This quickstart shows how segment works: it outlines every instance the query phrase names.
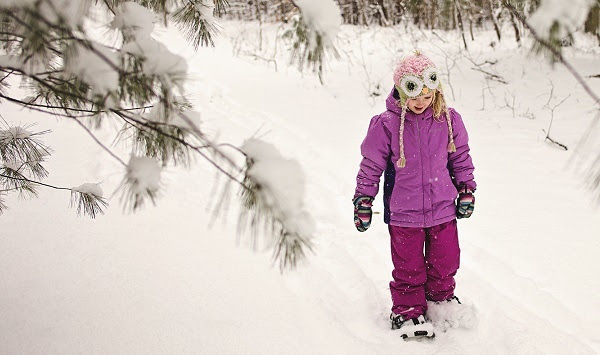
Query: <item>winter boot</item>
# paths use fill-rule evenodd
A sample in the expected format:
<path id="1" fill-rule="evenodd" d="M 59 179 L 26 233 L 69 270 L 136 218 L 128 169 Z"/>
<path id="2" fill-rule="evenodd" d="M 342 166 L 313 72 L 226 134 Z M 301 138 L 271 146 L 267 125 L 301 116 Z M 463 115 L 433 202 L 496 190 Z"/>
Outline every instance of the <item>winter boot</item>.
<path id="1" fill-rule="evenodd" d="M 418 318 L 408 319 L 404 319 L 402 315 L 398 315 L 394 313 L 391 313 L 390 318 L 392 329 L 398 329 L 402 338 L 406 340 L 410 338 L 433 337 L 435 336 L 433 326 L 430 322 L 426 321 L 423 315 L 418 316 Z"/>
<path id="2" fill-rule="evenodd" d="M 457 296 L 452 296 L 451 298 L 446 300 L 445 302 L 455 305 L 459 305 L 462 304 Z M 442 302 L 444 302 L 443 300 Z"/>

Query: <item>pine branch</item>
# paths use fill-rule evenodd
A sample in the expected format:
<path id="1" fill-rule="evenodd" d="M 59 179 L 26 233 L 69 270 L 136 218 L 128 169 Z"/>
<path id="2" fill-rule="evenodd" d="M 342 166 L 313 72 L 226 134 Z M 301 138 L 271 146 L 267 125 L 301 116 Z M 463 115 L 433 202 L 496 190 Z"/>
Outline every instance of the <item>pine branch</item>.
<path id="1" fill-rule="evenodd" d="M 34 133 L 28 132 L 25 128 L 17 127 L 12 127 L 6 130 L 0 130 L 0 157 L 5 163 L 10 162 L 14 163 L 21 162 L 38 162 L 43 161 L 46 156 L 50 155 L 50 149 L 34 137 L 51 132 L 48 130 Z"/>
<path id="2" fill-rule="evenodd" d="M 194 150 L 205 159 L 218 170 L 225 175 L 230 179 L 240 185 L 244 184 L 236 178 L 231 174 L 223 169 L 218 163 L 207 156 L 202 150 L 202 149 L 206 147 L 195 146 L 184 140 L 178 137 L 162 132 L 159 128 L 141 120 L 126 114 L 122 112 L 114 112 L 125 121 L 130 123 L 132 122 L 142 127 L 152 130 L 157 131 L 169 138 L 174 140 Z M 235 168 L 239 171 L 242 170 L 236 164 L 223 154 L 216 150 L 213 144 L 207 145 L 212 148 L 213 152 L 217 153 L 219 157 L 227 159 L 228 162 L 230 162 L 231 166 Z M 206 139 L 202 135 L 196 138 L 206 141 Z M 188 117 L 187 119 L 188 122 L 192 122 Z"/>
<path id="3" fill-rule="evenodd" d="M 21 173 L 18 170 L 5 166 L 0 169 L 0 185 L 6 186 L 9 189 L 15 190 L 19 192 L 22 196 L 29 195 L 33 196 L 37 196 L 37 192 L 33 184 L 34 182 L 28 179 Z"/>
<path id="4" fill-rule="evenodd" d="M 7 205 L 5 203 L 3 196 L 3 191 L 0 191 L 0 214 L 1 216 L 4 211 L 4 210 L 8 209 Z"/>
<path id="5" fill-rule="evenodd" d="M 21 174 L 17 175 L 18 174 L 7 174 L 6 168 L 2 168 L 4 169 L 4 173 L 0 174 L 0 178 L 1 177 L 17 182 L 25 182 L 35 184 L 42 186 L 59 190 L 72 190 L 69 188 L 65 188 L 43 183 L 41 182 L 32 180 L 25 177 Z M 20 189 L 20 187 L 15 187 L 12 189 Z M 12 169 L 7 169 L 12 171 L 14 172 Z"/>
<path id="6" fill-rule="evenodd" d="M 213 0 L 215 8 L 214 13 L 216 15 L 220 17 L 220 16 L 227 13 L 227 8 L 230 7 L 228 0 Z"/>
<path id="7" fill-rule="evenodd" d="M 77 214 L 79 215 L 83 214 L 88 216 L 94 219 L 99 214 L 104 214 L 103 208 L 108 207 L 108 204 L 104 198 L 95 195 L 91 193 L 81 192 L 71 189 L 71 198 L 70 207 L 77 206 Z"/>
<path id="8" fill-rule="evenodd" d="M 208 46 L 209 44 L 214 47 L 214 41 L 212 35 L 218 31 L 215 25 L 209 22 L 199 8 L 200 7 L 206 8 L 208 11 L 208 6 L 204 4 L 202 0 L 188 0 L 184 6 L 180 8 L 174 13 L 173 18 L 179 25 L 181 30 L 185 31 L 186 39 L 192 43 L 195 49 L 201 46 Z"/>

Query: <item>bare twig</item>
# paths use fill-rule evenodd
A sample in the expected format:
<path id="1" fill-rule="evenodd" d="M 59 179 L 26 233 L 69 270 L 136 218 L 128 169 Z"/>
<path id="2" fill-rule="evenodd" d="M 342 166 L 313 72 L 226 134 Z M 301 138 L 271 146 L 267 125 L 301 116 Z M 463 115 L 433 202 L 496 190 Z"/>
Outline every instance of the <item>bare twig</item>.
<path id="1" fill-rule="evenodd" d="M 548 109 L 551 113 L 551 117 L 547 133 L 544 131 L 546 134 L 545 140 L 549 141 L 567 150 L 567 148 L 565 145 L 558 142 L 550 138 L 551 127 L 552 127 L 554 117 L 554 113 L 555 109 L 561 105 L 572 95 L 568 94 L 565 98 L 555 105 L 550 107 L 550 103 L 553 97 L 554 87 L 554 85 L 552 81 L 550 82 L 551 86 L 551 90 L 549 99 L 544 108 Z"/>
<path id="2" fill-rule="evenodd" d="M 271 58 L 271 59 L 260 56 L 254 53 L 247 51 L 245 51 L 242 53 L 253 58 L 262 60 L 268 63 L 273 63 L 275 68 L 276 73 L 278 70 L 277 62 L 275 59 Z"/>
<path id="3" fill-rule="evenodd" d="M 508 84 L 508 82 L 498 75 L 493 73 L 491 73 L 480 68 L 476 67 L 470 69 L 481 72 L 485 74 L 489 79 L 497 81 L 503 84 Z"/>
<path id="4" fill-rule="evenodd" d="M 515 93 L 507 90 L 504 96 L 505 106 L 501 107 L 502 108 L 507 107 L 505 108 L 510 108 L 512 112 L 512 116 L 513 118 L 515 117 L 516 105 L 516 97 Z M 511 96 L 512 100 L 510 100 L 507 98 L 507 94 Z"/>
<path id="5" fill-rule="evenodd" d="M 549 131 L 547 134 L 546 132 L 543 128 L 542 130 L 546 135 L 545 140 L 550 142 L 556 145 L 557 145 L 562 148 L 566 151 L 568 150 L 567 146 L 561 143 L 556 141 L 550 137 L 549 136 Z"/>

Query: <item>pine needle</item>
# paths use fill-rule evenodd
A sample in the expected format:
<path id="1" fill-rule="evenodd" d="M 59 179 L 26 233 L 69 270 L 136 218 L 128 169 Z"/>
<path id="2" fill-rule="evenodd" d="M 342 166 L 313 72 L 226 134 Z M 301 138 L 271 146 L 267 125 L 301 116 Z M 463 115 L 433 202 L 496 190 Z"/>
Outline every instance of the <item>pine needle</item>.
<path id="1" fill-rule="evenodd" d="M 108 206 L 108 204 L 104 198 L 97 196 L 93 194 L 71 190 L 71 198 L 70 207 L 77 206 L 77 214 L 80 215 L 82 214 L 94 218 L 99 214 L 104 214 L 104 210 L 102 210 Z"/>

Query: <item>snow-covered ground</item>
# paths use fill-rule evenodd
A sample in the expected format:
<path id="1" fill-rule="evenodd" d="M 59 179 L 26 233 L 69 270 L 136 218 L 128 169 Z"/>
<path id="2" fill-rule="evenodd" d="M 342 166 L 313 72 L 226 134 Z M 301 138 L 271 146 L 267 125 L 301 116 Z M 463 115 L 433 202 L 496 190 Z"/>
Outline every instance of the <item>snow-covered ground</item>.
<path id="1" fill-rule="evenodd" d="M 271 263 L 269 251 L 253 251 L 251 236 L 236 236 L 236 191 L 231 191 L 231 208 L 216 218 L 211 213 L 221 193 L 216 170 L 202 161 L 191 169 L 170 169 L 163 175 L 165 191 L 157 204 L 132 215 L 123 213 L 116 193 L 106 214 L 94 220 L 76 216 L 64 191 L 42 190 L 37 200 L 6 199 L 10 209 L 0 216 L 0 353 L 381 353 L 393 351 L 454 354 L 507 353 L 600 353 L 600 261 L 600 209 L 587 192 L 579 160 L 592 157 L 594 141 L 574 152 L 593 115 L 591 101 L 563 67 L 550 68 L 546 61 L 508 40 L 498 44 L 492 32 L 477 33 L 467 53 L 458 51 L 462 43 L 457 34 L 416 30 L 343 27 L 338 38 L 339 60 L 329 61 L 323 86 L 313 74 L 287 66 L 282 42 L 274 43 L 277 25 L 263 25 L 260 41 L 258 24 L 225 22 L 216 47 L 192 52 L 178 35 L 164 31 L 159 34 L 173 51 L 187 58 L 191 77 L 186 91 L 201 113 L 201 127 L 221 141 L 239 145 L 253 135 L 276 145 L 285 157 L 299 160 L 306 175 L 306 202 L 316 222 L 315 253 L 295 271 L 282 274 Z M 459 222 L 463 263 L 457 277 L 457 295 L 478 312 L 476 327 L 439 332 L 433 342 L 405 342 L 389 329 L 389 282 L 392 270 L 387 229 L 379 214 L 368 232 L 360 234 L 353 227 L 351 202 L 360 155 L 359 147 L 371 117 L 384 109 L 384 100 L 391 87 L 391 71 L 397 58 L 417 48 L 430 55 L 444 73 L 445 90 L 451 105 L 461 113 L 469 130 L 478 186 L 474 217 Z M 54 130 L 43 139 L 53 148 L 47 183 L 75 187 L 85 182 L 102 182 L 104 191 L 113 191 L 122 177 L 122 168 L 75 124 L 27 112 L 3 102 L 1 115 L 12 124 L 38 123 L 37 128 Z M 566 49 L 567 56 L 584 76 L 598 74 L 600 49 L 579 36 L 575 47 Z M 553 106 L 566 99 L 554 112 L 551 137 L 569 147 L 567 152 L 544 141 Z M 99 136 L 110 143 L 115 135 L 109 123 Z M 509 84 L 487 79 L 481 70 L 498 75 Z M 600 79 L 588 79 L 594 91 L 600 92 Z M 115 148 L 126 159 L 127 147 Z M 382 211 L 380 195 L 374 209 Z"/>

